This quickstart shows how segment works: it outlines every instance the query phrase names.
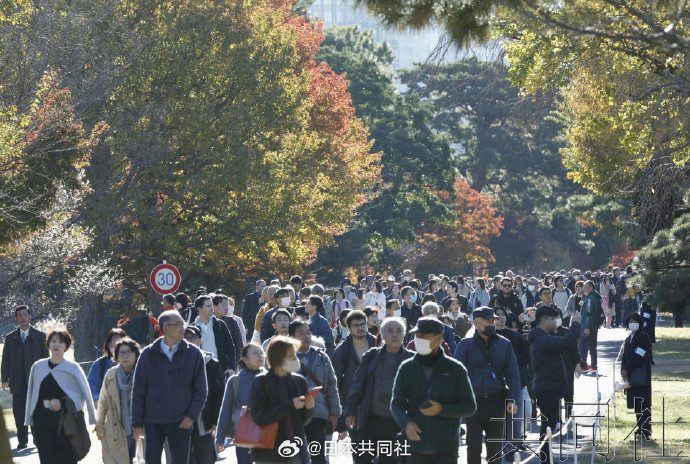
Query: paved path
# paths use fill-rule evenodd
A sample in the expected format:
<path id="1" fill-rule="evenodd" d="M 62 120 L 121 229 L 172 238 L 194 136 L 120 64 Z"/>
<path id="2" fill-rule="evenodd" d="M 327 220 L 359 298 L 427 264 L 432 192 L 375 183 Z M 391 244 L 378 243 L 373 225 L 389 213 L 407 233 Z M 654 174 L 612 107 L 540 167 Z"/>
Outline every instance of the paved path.
<path id="1" fill-rule="evenodd" d="M 614 372 L 612 363 L 618 355 L 619 350 L 627 332 L 623 329 L 599 330 L 599 343 L 598 347 L 599 361 L 599 375 L 584 375 L 575 381 L 575 402 L 574 415 L 578 416 L 578 435 L 580 444 L 592 437 L 592 425 L 597 408 L 597 381 L 602 400 L 604 403 L 611 397 L 614 390 L 613 384 L 615 372 L 620 371 L 618 366 Z M 15 464 L 39 464 L 38 455 L 35 448 L 31 446 L 26 449 L 15 453 Z M 101 453 L 101 448 L 95 434 L 92 434 L 92 445 L 90 453 L 82 463 L 93 464 L 102 462 Z M 225 450 L 220 456 L 220 462 L 228 464 L 236 464 L 235 449 L 231 447 Z M 344 452 L 336 457 L 330 459 L 331 464 L 351 464 L 353 459 Z M 572 462 L 572 444 L 564 441 L 563 454 L 564 462 Z M 531 446 L 536 448 L 538 437 L 538 424 L 531 424 L 528 439 L 536 441 Z M 531 452 L 521 452 L 522 462 L 538 462 Z M 466 446 L 461 446 L 459 463 L 466 463 Z M 590 462 L 589 456 L 580 455 L 580 461 Z M 14 449 L 17 444 L 16 437 L 12 436 L 11 443 Z M 558 451 L 554 455 L 554 462 L 559 462 Z M 602 406 L 602 414 L 606 417 L 606 406 Z M 346 448 L 346 444 L 341 442 L 341 449 Z M 612 416 L 612 410 L 608 414 Z"/>

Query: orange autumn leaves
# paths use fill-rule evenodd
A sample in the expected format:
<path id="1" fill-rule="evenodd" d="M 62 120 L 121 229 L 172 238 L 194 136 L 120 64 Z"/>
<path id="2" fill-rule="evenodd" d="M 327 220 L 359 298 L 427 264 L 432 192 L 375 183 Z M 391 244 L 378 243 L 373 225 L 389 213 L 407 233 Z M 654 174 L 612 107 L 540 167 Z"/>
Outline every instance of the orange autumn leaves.
<path id="1" fill-rule="evenodd" d="M 503 226 L 503 218 L 498 215 L 498 208 L 493 206 L 493 199 L 472 189 L 467 182 L 457 177 L 454 186 L 456 195 L 452 197 L 446 192 L 438 192 L 439 198 L 453 211 L 454 219 L 450 224 L 439 224 L 426 228 L 418 234 L 418 252 L 422 252 L 417 265 L 424 268 L 447 269 L 458 269 L 473 265 L 493 263 L 495 259 L 489 248 L 489 241 L 493 238 L 498 237 Z"/>

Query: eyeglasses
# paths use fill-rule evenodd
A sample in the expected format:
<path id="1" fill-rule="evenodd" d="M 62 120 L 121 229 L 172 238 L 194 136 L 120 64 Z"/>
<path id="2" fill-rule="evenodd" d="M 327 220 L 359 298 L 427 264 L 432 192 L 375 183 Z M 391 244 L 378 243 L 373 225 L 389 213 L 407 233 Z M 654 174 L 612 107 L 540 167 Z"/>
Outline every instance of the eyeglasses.
<path id="1" fill-rule="evenodd" d="M 173 326 L 180 327 L 184 326 L 184 322 L 179 322 L 175 323 L 172 323 L 164 324 L 164 326 Z"/>
<path id="2" fill-rule="evenodd" d="M 118 353 L 118 357 L 124 356 L 128 356 L 134 354 L 132 351 L 124 351 L 120 350 Z"/>
<path id="3" fill-rule="evenodd" d="M 503 284 L 502 287 L 505 288 L 512 288 L 513 286 L 514 285 L 507 284 Z"/>
<path id="4" fill-rule="evenodd" d="M 364 328 L 368 325 L 365 323 L 359 323 L 357 324 L 353 324 L 352 323 L 351 328 Z"/>
<path id="5" fill-rule="evenodd" d="M 200 338 L 199 336 L 193 335 L 194 336 L 186 337 L 185 336 L 185 340 L 192 341 L 199 340 Z"/>

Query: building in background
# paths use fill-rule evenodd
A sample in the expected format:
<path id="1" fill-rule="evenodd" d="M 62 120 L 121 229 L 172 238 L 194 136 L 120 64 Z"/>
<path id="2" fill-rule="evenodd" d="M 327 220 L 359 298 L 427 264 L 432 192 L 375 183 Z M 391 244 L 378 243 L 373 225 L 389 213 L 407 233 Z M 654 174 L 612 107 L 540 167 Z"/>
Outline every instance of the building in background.
<path id="1" fill-rule="evenodd" d="M 374 30 L 374 39 L 380 42 L 387 42 L 394 51 L 396 59 L 393 65 L 393 69 L 409 68 L 415 63 L 425 62 L 437 45 L 441 35 L 439 30 L 435 28 L 429 28 L 423 31 L 409 32 L 400 32 L 386 29 L 386 27 L 378 22 L 375 17 L 368 14 L 365 8 L 355 8 L 353 0 L 314 0 L 310 9 L 311 16 L 322 19 L 326 28 L 333 25 L 344 26 L 359 25 L 362 30 Z"/>

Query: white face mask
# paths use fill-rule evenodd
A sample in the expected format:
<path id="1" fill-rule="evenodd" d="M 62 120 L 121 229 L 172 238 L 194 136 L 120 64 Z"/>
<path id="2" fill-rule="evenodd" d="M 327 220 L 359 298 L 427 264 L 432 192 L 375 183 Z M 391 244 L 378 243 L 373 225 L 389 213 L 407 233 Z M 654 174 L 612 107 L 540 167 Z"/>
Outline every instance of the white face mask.
<path id="1" fill-rule="evenodd" d="M 431 342 L 428 340 L 415 337 L 415 346 L 416 352 L 423 356 L 429 355 L 432 351 L 431 346 Z"/>
<path id="2" fill-rule="evenodd" d="M 530 292 L 534 292 L 536 290 L 536 286 L 534 285 L 528 285 L 528 289 Z"/>
<path id="3" fill-rule="evenodd" d="M 286 360 L 281 367 L 286 371 L 290 373 L 295 373 L 299 371 L 301 367 L 301 363 L 298 359 L 295 359 L 291 360 Z"/>
<path id="4" fill-rule="evenodd" d="M 280 302 L 283 307 L 289 307 L 290 303 L 290 298 L 288 297 L 285 297 L 281 298 Z"/>
<path id="5" fill-rule="evenodd" d="M 557 318 L 556 317 L 555 322 L 557 328 L 562 326 L 562 320 L 561 318 Z"/>
<path id="6" fill-rule="evenodd" d="M 234 311 L 234 306 L 228 306 L 228 315 L 232 315 Z"/>
<path id="7" fill-rule="evenodd" d="M 395 317 L 400 317 L 401 315 L 401 311 L 399 308 L 398 310 L 394 310 L 393 313 Z"/>
<path id="8" fill-rule="evenodd" d="M 635 332 L 639 330 L 639 323 L 635 322 L 630 322 L 628 328 L 632 331 L 630 332 Z"/>

